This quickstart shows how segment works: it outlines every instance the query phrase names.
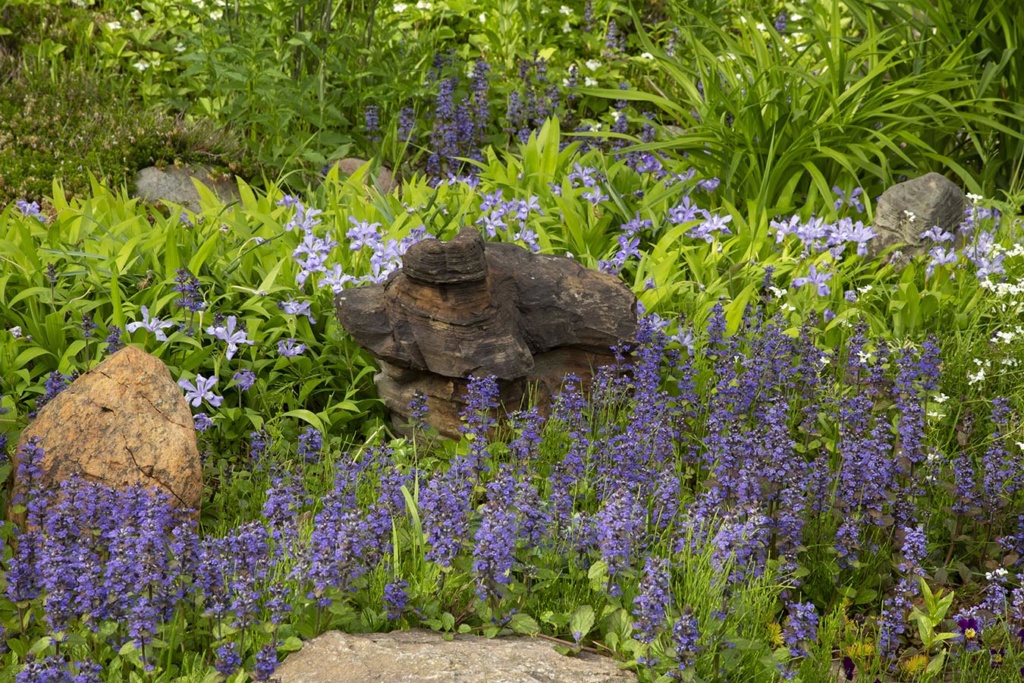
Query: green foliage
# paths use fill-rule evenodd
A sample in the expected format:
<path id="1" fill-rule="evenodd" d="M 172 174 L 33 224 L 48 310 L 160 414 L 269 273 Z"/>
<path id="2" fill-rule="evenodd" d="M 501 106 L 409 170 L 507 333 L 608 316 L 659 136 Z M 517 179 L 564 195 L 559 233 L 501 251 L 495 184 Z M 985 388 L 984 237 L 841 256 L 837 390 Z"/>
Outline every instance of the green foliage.
<path id="1" fill-rule="evenodd" d="M 953 169 L 971 191 L 991 193 L 996 187 L 978 167 L 968 168 L 960 151 L 964 139 L 977 140 L 997 135 L 1013 137 L 1019 145 L 1018 129 L 1003 122 L 1017 116 L 1005 99 L 974 89 L 975 73 L 963 56 L 967 45 L 958 45 L 952 53 L 886 49 L 907 25 L 875 26 L 854 36 L 846 29 L 838 2 L 814 4 L 800 24 L 800 33 L 779 34 L 766 16 L 760 25 L 750 21 L 727 27 L 693 12 L 690 24 L 681 25 L 679 45 L 673 57 L 656 45 L 634 16 L 644 49 L 658 57 L 650 88 L 632 91 L 590 90 L 591 94 L 658 107 L 673 134 L 667 139 L 632 148 L 687 153 L 702 175 L 722 178 L 730 203 L 754 202 L 768 214 L 787 213 L 804 203 L 817 204 L 830 196 L 832 186 L 863 186 L 868 196 L 875 196 L 902 176 L 916 176 L 932 170 Z"/>

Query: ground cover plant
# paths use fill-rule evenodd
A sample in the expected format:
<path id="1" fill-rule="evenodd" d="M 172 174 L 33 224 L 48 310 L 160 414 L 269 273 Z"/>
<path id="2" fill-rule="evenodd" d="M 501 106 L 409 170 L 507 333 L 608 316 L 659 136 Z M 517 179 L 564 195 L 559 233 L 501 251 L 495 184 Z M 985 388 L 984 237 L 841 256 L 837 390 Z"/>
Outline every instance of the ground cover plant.
<path id="1" fill-rule="evenodd" d="M 0 214 L 0 432 L 7 458 L 23 426 L 74 378 L 129 342 L 163 359 L 193 407 L 207 489 L 197 522 L 145 491 L 111 492 L 81 481 L 7 501 L 15 462 L 0 463 L 4 499 L 30 523 L 2 526 L 2 680 L 269 680 L 278 661 L 323 630 L 373 631 L 420 626 L 448 633 L 535 634 L 570 656 L 586 649 L 614 657 L 645 680 L 1019 680 L 1022 666 L 1020 362 L 1023 258 L 1018 214 L 1019 112 L 1002 91 L 1017 83 L 1012 16 L 977 4 L 811 4 L 763 9 L 738 3 L 648 7 L 596 3 L 550 8 L 523 3 L 348 6 L 357 20 L 340 29 L 320 3 L 126 5 L 82 2 L 58 9 L 27 1 L 0 10 L 10 24 L 50 17 L 47 51 L 18 30 L 3 37 L 5 49 L 58 74 L 100 54 L 105 67 L 131 76 L 125 93 L 154 117 L 177 111 L 190 125 L 229 124 L 263 171 L 230 206 L 203 192 L 201 212 L 146 204 L 82 175 L 10 198 Z M 497 423 L 493 380 L 476 377 L 460 443 L 444 442 L 421 425 L 400 439 L 387 423 L 372 386 L 373 365 L 333 320 L 332 297 L 342 289 L 388 277 L 413 241 L 450 237 L 465 224 L 533 251 L 562 254 L 623 278 L 641 301 L 641 338 L 587 395 L 571 381 L 546 419 L 529 406 Z M 930 248 L 912 259 L 891 250 L 869 257 L 874 197 L 900 175 L 946 169 L 973 193 L 955 232 L 920 226 Z M 400 190 L 386 195 L 323 165 L 352 149 L 404 169 Z M 32 481 L 39 448 L 27 443 L 19 454 L 21 480 Z M 405 97 L 380 98 L 389 82 Z"/>

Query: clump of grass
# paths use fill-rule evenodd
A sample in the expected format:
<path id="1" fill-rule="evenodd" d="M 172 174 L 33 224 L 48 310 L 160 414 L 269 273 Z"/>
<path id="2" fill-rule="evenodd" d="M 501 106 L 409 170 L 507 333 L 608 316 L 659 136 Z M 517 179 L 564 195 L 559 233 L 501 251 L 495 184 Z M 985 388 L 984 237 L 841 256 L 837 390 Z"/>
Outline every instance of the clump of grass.
<path id="1" fill-rule="evenodd" d="M 132 186 L 135 173 L 143 167 L 176 162 L 203 163 L 234 172 L 248 169 L 245 153 L 228 131 L 217 130 L 207 123 L 191 123 L 184 119 L 141 107 L 136 100 L 99 73 L 68 64 L 60 65 L 55 79 L 37 65 L 21 63 L 11 55 L 0 55 L 0 70 L 13 74 L 0 85 L 0 206 L 25 198 L 38 199 L 52 192 L 54 178 L 61 180 L 68 196 L 84 196 L 90 189 L 90 173 L 107 186 Z"/>

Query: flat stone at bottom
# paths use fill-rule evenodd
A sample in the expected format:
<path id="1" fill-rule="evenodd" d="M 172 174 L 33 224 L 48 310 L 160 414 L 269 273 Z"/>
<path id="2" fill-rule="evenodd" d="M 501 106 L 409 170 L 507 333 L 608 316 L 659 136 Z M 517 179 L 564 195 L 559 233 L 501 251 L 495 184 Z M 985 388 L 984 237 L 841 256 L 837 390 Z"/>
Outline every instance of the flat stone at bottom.
<path id="1" fill-rule="evenodd" d="M 445 641 L 440 633 L 418 629 L 380 634 L 347 634 L 335 631 L 326 633 L 306 643 L 302 650 L 291 655 L 280 665 L 273 677 L 284 683 L 528 683 L 636 683 L 636 674 L 616 668 L 614 660 L 586 653 L 576 657 L 563 656 L 556 652 L 549 641 L 525 637 L 489 638 L 458 634 L 453 641 Z"/>

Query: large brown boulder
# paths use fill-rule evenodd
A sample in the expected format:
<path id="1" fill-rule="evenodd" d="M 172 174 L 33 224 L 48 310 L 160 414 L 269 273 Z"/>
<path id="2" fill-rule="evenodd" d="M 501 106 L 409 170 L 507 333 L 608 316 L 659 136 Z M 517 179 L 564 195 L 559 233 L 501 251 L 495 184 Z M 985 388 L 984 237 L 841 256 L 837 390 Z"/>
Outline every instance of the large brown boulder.
<path id="1" fill-rule="evenodd" d="M 18 448 L 35 436 L 44 450 L 42 485 L 52 487 L 73 475 L 120 490 L 136 485 L 158 489 L 170 495 L 173 505 L 198 512 L 203 492 L 202 470 L 197 445 L 193 417 L 181 390 L 162 361 L 130 345 L 119 351 L 79 378 L 42 408 L 35 419 L 21 434 Z M 15 494 L 23 490 L 25 483 L 15 479 Z"/>
<path id="2" fill-rule="evenodd" d="M 559 655 L 548 642 L 526 637 L 488 639 L 480 636 L 458 635 L 452 640 L 445 640 L 442 634 L 424 630 L 413 630 L 379 634 L 347 634 L 335 631 L 326 633 L 306 643 L 302 650 L 289 656 L 273 676 L 282 683 L 376 683 L 383 680 L 392 683 L 539 683 L 628 683 L 637 681 L 636 674 L 618 668 L 613 660 L 586 653 L 574 658 Z"/>
<path id="3" fill-rule="evenodd" d="M 337 318 L 358 343 L 380 361 L 381 371 L 374 380 L 399 429 L 408 423 L 410 399 L 418 392 L 427 396 L 428 422 L 443 435 L 456 438 L 469 375 L 497 377 L 502 401 L 508 409 L 517 409 L 529 393 L 544 407 L 571 373 L 587 384 L 597 368 L 617 362 L 612 349 L 634 343 L 637 326 L 636 297 L 616 276 L 587 269 L 568 257 L 534 254 L 514 244 L 485 242 L 475 228 L 465 228 L 450 242 L 428 239 L 411 246 L 403 259 L 403 267 L 391 275 L 385 283 L 347 290 L 336 296 Z"/>

